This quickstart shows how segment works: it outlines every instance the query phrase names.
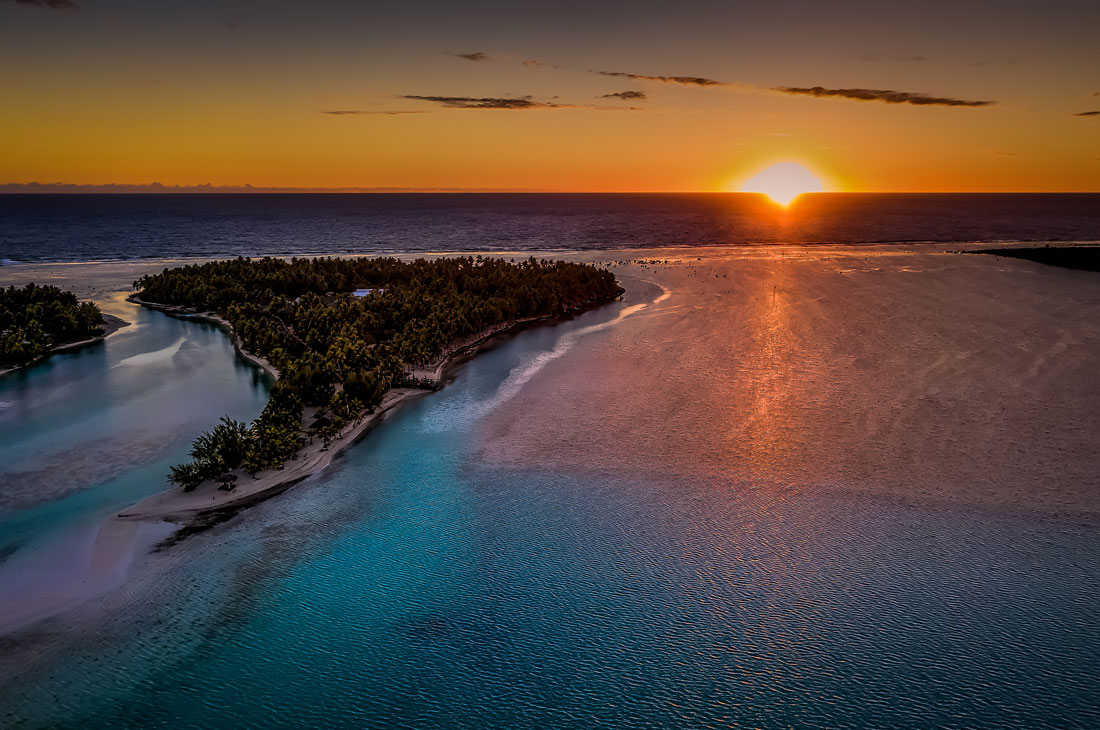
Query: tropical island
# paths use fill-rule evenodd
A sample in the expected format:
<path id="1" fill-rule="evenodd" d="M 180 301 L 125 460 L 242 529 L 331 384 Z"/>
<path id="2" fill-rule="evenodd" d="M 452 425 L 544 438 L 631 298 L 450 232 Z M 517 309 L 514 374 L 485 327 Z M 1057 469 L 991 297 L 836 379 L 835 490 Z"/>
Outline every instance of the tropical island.
<path id="1" fill-rule="evenodd" d="M 194 515 L 288 486 L 331 461 L 333 441 L 352 442 L 384 412 L 412 394 L 440 387 L 445 363 L 459 353 L 520 324 L 571 314 L 618 297 L 624 292 L 610 272 L 590 265 L 529 259 L 516 263 L 496 258 L 455 257 L 402 261 L 392 258 L 237 259 L 172 268 L 135 281 L 133 301 L 177 315 L 205 317 L 229 328 L 242 355 L 264 368 L 275 379 L 265 409 L 250 425 L 225 417 L 194 441 L 189 462 L 172 467 L 168 479 L 187 493 L 206 488 L 193 498 L 175 492 L 156 496 L 128 510 L 125 517 Z M 239 493 L 236 500 L 219 499 L 217 490 Z"/>
<path id="2" fill-rule="evenodd" d="M 38 362 L 53 352 L 95 342 L 128 323 L 102 313 L 95 303 L 81 302 L 73 293 L 54 286 L 29 283 L 22 287 L 0 288 L 0 374 Z"/>

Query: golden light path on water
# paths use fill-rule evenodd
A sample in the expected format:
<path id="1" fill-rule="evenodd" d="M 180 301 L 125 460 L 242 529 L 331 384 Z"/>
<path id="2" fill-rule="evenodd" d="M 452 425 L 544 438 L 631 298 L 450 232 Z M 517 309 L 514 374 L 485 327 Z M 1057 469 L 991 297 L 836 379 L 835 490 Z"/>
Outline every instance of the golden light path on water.
<path id="1" fill-rule="evenodd" d="M 487 413 L 481 432 L 483 457 L 495 464 L 540 463 L 564 470 L 601 468 L 607 453 L 645 473 L 707 473 L 742 488 L 831 489 L 924 496 L 948 500 L 1093 510 L 1099 461 L 1084 436 L 1100 423 L 1085 405 L 1096 388 L 1087 363 L 1100 335 L 1090 318 L 1100 304 L 1093 287 L 1076 272 L 946 253 L 940 246 L 919 249 L 778 247 L 757 249 L 644 252 L 650 263 L 613 266 L 628 290 L 626 305 L 647 301 L 651 305 L 544 366 L 518 396 Z M 658 303 L 659 289 L 640 290 L 645 278 L 673 294 Z M 1051 290 L 1061 291 L 1068 301 L 1050 300 Z"/>

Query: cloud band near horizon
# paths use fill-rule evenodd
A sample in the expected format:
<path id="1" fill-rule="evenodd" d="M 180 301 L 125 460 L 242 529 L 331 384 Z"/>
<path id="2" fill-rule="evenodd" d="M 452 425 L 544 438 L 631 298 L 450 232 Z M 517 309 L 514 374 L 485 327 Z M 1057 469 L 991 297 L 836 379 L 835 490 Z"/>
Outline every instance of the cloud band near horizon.
<path id="1" fill-rule="evenodd" d="M 65 10 L 68 9 L 77 9 L 78 5 L 71 0 L 2 0 L 8 2 L 12 2 L 15 4 L 33 6 L 51 9 Z"/>
<path id="2" fill-rule="evenodd" d="M 478 62 L 490 60 L 490 57 L 485 53 L 478 51 L 479 52 L 461 53 L 449 53 L 449 55 L 469 61 L 474 62 Z"/>
<path id="3" fill-rule="evenodd" d="M 626 78 L 634 80 L 650 81 L 700 87 L 729 86 L 729 84 L 705 77 L 685 76 L 665 76 L 645 75 L 622 72 L 615 72 L 595 70 L 591 72 L 604 76 Z"/>
<path id="4" fill-rule="evenodd" d="M 436 103 L 448 108 L 463 109 L 487 109 L 510 110 L 522 110 L 542 108 L 563 108 L 571 106 L 552 102 L 534 100 L 530 96 L 520 97 L 469 97 L 447 96 L 413 95 L 404 95 L 400 98 L 417 101 L 424 101 Z"/>
<path id="5" fill-rule="evenodd" d="M 816 87 L 775 87 L 771 90 L 786 94 L 820 97 L 833 97 L 861 101 L 876 101 L 889 104 L 908 104 L 922 106 L 979 107 L 994 105 L 996 101 L 984 100 L 975 101 L 946 97 L 937 97 L 924 94 L 890 90 L 854 88 L 831 89 L 818 86 Z"/>

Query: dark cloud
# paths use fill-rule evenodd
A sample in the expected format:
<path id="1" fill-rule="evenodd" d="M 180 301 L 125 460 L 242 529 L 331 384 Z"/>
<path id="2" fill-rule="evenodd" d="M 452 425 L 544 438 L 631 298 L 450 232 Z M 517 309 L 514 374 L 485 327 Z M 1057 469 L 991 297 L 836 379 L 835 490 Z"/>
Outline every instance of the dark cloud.
<path id="1" fill-rule="evenodd" d="M 469 109 L 525 110 L 543 108 L 562 108 L 572 106 L 553 102 L 539 101 L 533 99 L 529 96 L 500 98 L 496 97 L 466 97 L 411 95 L 405 95 L 401 98 L 412 100 L 433 102 L 448 108 Z"/>
<path id="2" fill-rule="evenodd" d="M 659 82 L 701 87 L 718 86 L 726 86 L 727 84 L 709 78 L 688 76 L 655 76 L 635 74 L 620 72 L 598 71 L 594 70 L 591 72 L 606 76 L 626 78 L 634 80 L 654 81 Z"/>
<path id="3" fill-rule="evenodd" d="M 1083 117 L 1100 116 L 1100 111 L 1085 111 L 1087 112 L 1082 112 L 1074 114 L 1074 116 Z"/>
<path id="4" fill-rule="evenodd" d="M 426 112 L 418 110 L 399 110 L 381 111 L 359 110 L 321 110 L 322 114 L 338 116 L 351 115 L 397 115 L 422 114 Z"/>
<path id="5" fill-rule="evenodd" d="M 448 55 L 474 62 L 478 62 L 490 60 L 490 57 L 486 54 L 482 52 L 472 52 L 470 53 L 448 53 Z"/>
<path id="6" fill-rule="evenodd" d="M 899 56 L 878 54 L 867 54 L 860 57 L 860 61 L 875 62 L 883 60 L 889 61 L 912 62 L 926 62 L 930 60 L 927 56 L 917 55 Z"/>
<path id="7" fill-rule="evenodd" d="M 562 69 L 567 68 L 567 66 L 560 64 L 548 62 L 537 59 L 526 59 L 519 62 L 524 66 L 531 68 L 543 68 Z"/>
<path id="8" fill-rule="evenodd" d="M 461 97 L 445 96 L 405 95 L 400 98 L 435 103 L 447 108 L 456 109 L 519 110 L 544 109 L 583 109 L 601 111 L 645 111 L 641 108 L 630 106 L 605 106 L 586 104 L 574 104 L 551 101 L 536 100 L 529 96 L 519 97 Z"/>
<path id="9" fill-rule="evenodd" d="M 831 89 L 820 87 L 776 87 L 771 90 L 787 94 L 804 95 L 819 97 L 835 97 L 863 101 L 878 101 L 890 104 L 909 104 L 921 106 L 977 107 L 988 106 L 997 103 L 993 101 L 973 101 L 891 90 L 853 88 L 843 89 Z"/>
<path id="10" fill-rule="evenodd" d="M 79 6 L 71 0 L 0 0 L 0 1 L 13 2 L 17 4 L 33 6 L 54 9 L 75 9 Z"/>
<path id="11" fill-rule="evenodd" d="M 643 100 L 647 99 L 647 95 L 644 92 L 632 90 L 627 91 L 612 93 L 602 95 L 597 98 L 615 98 L 623 100 Z"/>

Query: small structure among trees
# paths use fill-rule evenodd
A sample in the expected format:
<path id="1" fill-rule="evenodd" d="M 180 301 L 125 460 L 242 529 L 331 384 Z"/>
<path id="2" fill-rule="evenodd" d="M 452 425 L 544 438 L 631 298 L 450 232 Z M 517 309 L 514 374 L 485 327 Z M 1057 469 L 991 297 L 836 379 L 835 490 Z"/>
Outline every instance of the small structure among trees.
<path id="1" fill-rule="evenodd" d="M 238 478 L 236 475 L 227 472 L 218 476 L 215 481 L 219 484 L 218 489 L 222 491 L 231 491 L 235 489 Z"/>

